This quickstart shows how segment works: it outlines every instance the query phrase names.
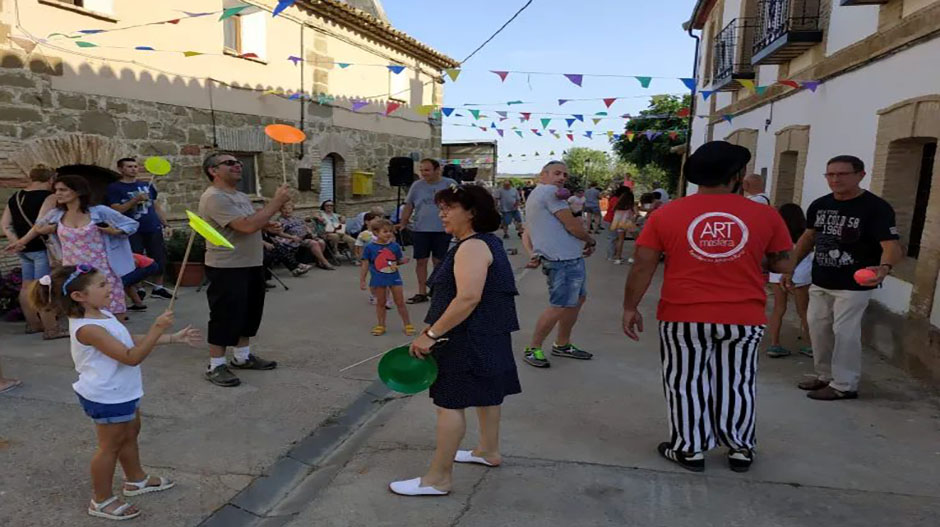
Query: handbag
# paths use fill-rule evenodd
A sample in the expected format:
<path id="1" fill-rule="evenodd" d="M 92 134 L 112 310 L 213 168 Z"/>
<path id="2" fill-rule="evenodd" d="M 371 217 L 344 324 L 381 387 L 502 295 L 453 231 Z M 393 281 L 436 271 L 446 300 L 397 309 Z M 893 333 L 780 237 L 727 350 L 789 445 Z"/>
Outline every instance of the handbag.
<path id="1" fill-rule="evenodd" d="M 61 266 L 61 254 L 60 249 L 55 239 L 48 235 L 42 235 L 41 238 L 46 248 L 47 256 L 51 267 L 56 267 Z M 20 213 L 23 218 L 32 229 L 34 227 L 34 223 L 25 213 L 22 206 L 25 199 L 24 190 L 17 193 L 15 202 Z"/>

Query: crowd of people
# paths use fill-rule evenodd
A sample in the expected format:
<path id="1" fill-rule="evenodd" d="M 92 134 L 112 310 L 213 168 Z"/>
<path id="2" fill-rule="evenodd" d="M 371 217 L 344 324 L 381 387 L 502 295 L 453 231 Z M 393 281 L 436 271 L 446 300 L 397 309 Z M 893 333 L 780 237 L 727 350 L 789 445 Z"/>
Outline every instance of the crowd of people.
<path id="1" fill-rule="evenodd" d="M 590 361 L 595 355 L 573 344 L 573 332 L 588 295 L 588 259 L 596 250 L 595 234 L 608 230 L 607 258 L 622 265 L 626 240 L 637 239 L 624 293 L 622 323 L 625 335 L 637 341 L 645 323 L 638 307 L 662 261 L 665 269 L 657 314 L 670 437 L 656 448 L 661 456 L 691 471 L 705 470 L 705 452 L 720 445 L 727 447 L 729 468 L 746 472 L 755 458 L 757 354 L 768 323 L 771 336 L 768 355 L 779 358 L 790 353 L 779 342 L 788 296 L 796 298 L 805 353 L 814 359 L 815 377 L 798 385 L 813 399 L 830 401 L 857 398 L 861 367 L 861 317 L 873 292 L 902 257 L 892 208 L 884 200 L 861 188 L 865 165 L 853 156 L 836 156 L 827 164 L 825 176 L 832 193 L 813 201 L 805 214 L 795 203 L 772 208 L 759 176 L 744 174 L 751 154 L 741 147 L 718 141 L 706 143 L 687 159 L 685 176 L 698 192 L 673 201 L 662 188 L 637 196 L 624 184 L 607 194 L 595 185 L 570 195 L 567 165 L 554 160 L 543 167 L 536 186 L 523 192 L 506 182 L 496 191 L 443 178 L 438 161 L 425 159 L 394 224 L 377 208 L 347 220 L 326 200 L 310 222 L 295 217 L 291 189 L 284 184 L 259 210 L 238 188 L 243 166 L 234 156 L 217 152 L 206 157 L 202 167 L 209 184 L 199 200 L 199 214 L 234 245 L 234 250 L 208 245 L 205 257 L 209 319 L 206 337 L 190 326 L 169 335 L 174 313 L 163 312 L 145 335 L 130 335 L 121 319 L 142 302 L 140 284 L 150 277 L 151 296 L 169 297 L 159 277 L 165 267 L 165 221 L 153 184 L 136 179 L 137 163 L 128 157 L 117 163 L 123 177 L 107 189 L 107 204 L 95 205 L 85 178 L 40 167 L 30 173 L 30 185 L 12 197 L 3 215 L 3 230 L 22 263 L 25 287 L 21 298 L 29 332 L 43 331 L 45 339 L 67 336 L 79 378 L 73 385 L 80 405 L 95 425 L 99 444 L 91 462 L 93 493 L 87 513 L 116 521 L 136 517 L 141 510 L 113 494 L 112 483 L 117 462 L 125 470 L 124 497 L 172 489 L 174 481 L 142 471 L 137 438 L 140 432 L 141 364 L 157 344 L 209 345 L 205 379 L 220 387 L 240 385 L 236 370 L 274 370 L 278 363 L 260 357 L 250 349 L 262 322 L 269 264 L 277 260 L 298 276 L 311 270 L 307 261 L 330 271 L 345 257 L 360 266 L 360 288 L 370 291 L 376 319 L 371 335 L 385 334 L 388 309 L 397 309 L 414 358 L 435 357 L 440 372 L 429 393 L 437 409 L 437 447 L 424 476 L 390 483 L 390 490 L 400 495 L 446 495 L 451 491 L 454 462 L 500 466 L 499 433 L 501 406 L 506 396 L 521 393 L 511 336 L 519 327 L 514 300 L 518 293 L 504 241 L 513 225 L 530 257 L 526 267 L 541 268 L 547 280 L 548 304 L 537 320 L 520 358 L 534 368 L 550 368 L 545 342 L 553 332 L 551 356 Z M 406 300 L 401 266 L 410 263 L 399 240 L 407 230 L 413 243 L 417 292 Z M 473 450 L 458 450 L 466 428 L 466 408 L 476 408 L 480 426 L 479 444 Z M 411 322 L 407 304 L 430 303 L 420 333 Z M 765 309 L 768 283 L 776 303 L 769 321 Z M 0 392 L 16 387 L 0 373 Z"/>

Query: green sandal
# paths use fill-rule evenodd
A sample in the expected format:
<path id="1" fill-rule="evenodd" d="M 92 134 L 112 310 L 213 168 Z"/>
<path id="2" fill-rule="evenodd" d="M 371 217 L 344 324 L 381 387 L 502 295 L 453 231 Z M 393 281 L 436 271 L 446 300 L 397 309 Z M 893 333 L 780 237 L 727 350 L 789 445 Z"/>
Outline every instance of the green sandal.
<path id="1" fill-rule="evenodd" d="M 768 347 L 767 351 L 767 355 L 772 358 L 778 358 L 788 356 L 791 354 L 791 351 L 781 346 L 777 345 L 773 345 Z"/>

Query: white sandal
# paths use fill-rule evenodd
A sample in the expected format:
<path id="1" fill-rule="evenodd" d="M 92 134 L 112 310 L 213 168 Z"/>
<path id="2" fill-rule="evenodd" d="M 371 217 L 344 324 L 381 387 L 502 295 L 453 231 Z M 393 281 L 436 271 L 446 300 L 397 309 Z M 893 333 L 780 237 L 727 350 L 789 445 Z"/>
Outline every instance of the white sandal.
<path id="1" fill-rule="evenodd" d="M 104 512 L 105 509 L 119 498 L 117 496 L 113 496 L 101 503 L 97 503 L 93 500 L 90 501 L 90 506 L 88 509 L 88 514 L 94 517 L 120 521 L 136 518 L 141 514 L 140 510 L 130 514 L 122 514 L 133 505 L 126 502 L 117 508 L 112 512 Z"/>
<path id="2" fill-rule="evenodd" d="M 137 488 L 134 490 L 128 490 L 123 487 L 123 492 L 124 496 L 131 497 L 149 493 L 167 490 L 174 487 L 176 483 L 164 477 L 159 477 L 159 485 L 148 485 L 151 478 L 148 474 L 145 479 L 139 482 L 133 482 L 125 481 L 123 485 L 129 485 Z"/>
<path id="3" fill-rule="evenodd" d="M 408 480 L 396 481 L 389 484 L 389 489 L 396 494 L 406 496 L 445 496 L 449 494 L 449 491 L 442 491 L 437 489 L 432 486 L 422 487 L 420 477 Z"/>
<path id="4" fill-rule="evenodd" d="M 458 463 L 465 463 L 480 464 L 489 467 L 495 467 L 499 466 L 488 462 L 484 458 L 475 456 L 472 454 L 472 450 L 457 450 L 454 461 Z"/>

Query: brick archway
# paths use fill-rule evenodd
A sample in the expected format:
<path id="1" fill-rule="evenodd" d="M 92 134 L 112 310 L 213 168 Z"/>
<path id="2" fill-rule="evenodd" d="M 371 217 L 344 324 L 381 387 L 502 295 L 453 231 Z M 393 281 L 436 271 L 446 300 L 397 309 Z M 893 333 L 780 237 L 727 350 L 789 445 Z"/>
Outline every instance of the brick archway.
<path id="1" fill-rule="evenodd" d="M 871 190 L 886 199 L 897 210 L 899 227 L 910 226 L 910 219 L 917 178 L 920 173 L 920 158 L 918 154 L 927 142 L 936 142 L 940 136 L 940 93 L 906 100 L 879 111 L 878 127 L 874 163 L 872 169 Z M 940 223 L 934 220 L 940 217 L 940 156 L 934 162 L 925 222 L 921 236 L 920 253 L 916 259 L 907 257 L 896 274 L 901 278 L 913 284 L 910 307 L 910 316 L 921 319 L 929 318 L 933 307 L 940 270 Z M 902 244 L 910 233 L 902 232 Z"/>
<path id="2" fill-rule="evenodd" d="M 22 171 L 25 177 L 29 170 L 39 164 L 54 167 L 70 165 L 90 165 L 108 168 L 115 166 L 117 160 L 128 155 L 125 147 L 118 142 L 107 137 L 96 135 L 77 133 L 72 133 L 36 139 L 22 143 L 21 148 L 10 156 L 11 161 Z"/>
<path id="3" fill-rule="evenodd" d="M 348 201 L 352 195 L 350 168 L 357 166 L 353 144 L 346 138 L 339 134 L 333 133 L 326 133 L 318 137 L 310 146 L 309 154 L 315 173 L 319 168 L 320 162 L 323 158 L 332 155 L 334 160 L 334 200 L 340 202 Z M 319 193 L 319 185 L 317 188 Z"/>
<path id="4" fill-rule="evenodd" d="M 725 141 L 729 142 L 733 144 L 747 148 L 751 154 L 751 159 L 748 164 L 746 170 L 746 174 L 753 174 L 755 169 L 757 153 L 758 133 L 758 129 L 742 128 L 733 131 L 725 137 Z"/>
<path id="5" fill-rule="evenodd" d="M 772 186 L 772 203 L 777 207 L 789 202 L 801 204 L 809 139 L 810 127 L 805 125 L 793 125 L 782 129 L 776 133 L 774 167 L 774 172 Z"/>

